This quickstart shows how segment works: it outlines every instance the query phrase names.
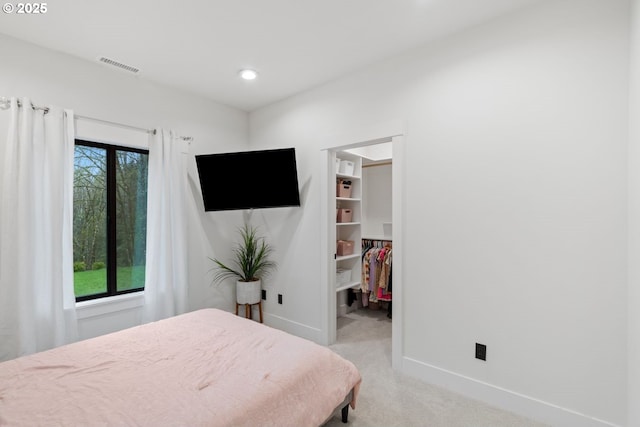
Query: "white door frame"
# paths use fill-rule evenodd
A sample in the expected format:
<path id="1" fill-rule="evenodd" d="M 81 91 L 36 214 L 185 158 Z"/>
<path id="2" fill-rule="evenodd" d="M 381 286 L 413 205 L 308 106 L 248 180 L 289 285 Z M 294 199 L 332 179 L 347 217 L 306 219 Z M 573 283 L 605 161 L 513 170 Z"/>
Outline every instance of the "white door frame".
<path id="1" fill-rule="evenodd" d="M 402 370 L 403 346 L 403 276 L 404 270 L 403 255 L 405 194 L 404 187 L 404 148 L 403 138 L 405 126 L 400 120 L 379 124 L 369 129 L 360 129 L 355 132 L 335 138 L 331 138 L 334 144 L 322 150 L 321 161 L 321 250 L 321 336 L 323 344 L 330 345 L 336 341 L 336 326 L 335 258 L 335 199 L 331 190 L 335 185 L 335 153 L 344 149 L 360 147 L 385 142 L 392 142 L 392 217 L 394 258 L 393 279 L 392 363 L 394 370 Z"/>

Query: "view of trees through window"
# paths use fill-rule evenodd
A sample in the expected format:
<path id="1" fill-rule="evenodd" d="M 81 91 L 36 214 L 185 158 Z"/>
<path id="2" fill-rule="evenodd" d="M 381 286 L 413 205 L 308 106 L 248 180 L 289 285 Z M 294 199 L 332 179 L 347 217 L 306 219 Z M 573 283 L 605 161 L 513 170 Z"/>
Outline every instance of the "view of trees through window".
<path id="1" fill-rule="evenodd" d="M 74 283 L 76 300 L 84 300 L 144 289 L 146 244 L 146 217 L 148 156 L 146 151 L 80 141 L 76 141 L 74 166 L 74 210 L 73 225 Z"/>

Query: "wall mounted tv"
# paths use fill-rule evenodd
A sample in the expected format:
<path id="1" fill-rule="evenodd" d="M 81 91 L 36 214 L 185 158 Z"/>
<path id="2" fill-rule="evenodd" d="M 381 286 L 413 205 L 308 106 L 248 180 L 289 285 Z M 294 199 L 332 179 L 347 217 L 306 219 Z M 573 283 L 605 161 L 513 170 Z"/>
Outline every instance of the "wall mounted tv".
<path id="1" fill-rule="evenodd" d="M 294 148 L 201 155 L 195 156 L 203 197 L 205 211 L 237 210 L 244 209 L 300 206 L 300 202 L 295 152 Z"/>

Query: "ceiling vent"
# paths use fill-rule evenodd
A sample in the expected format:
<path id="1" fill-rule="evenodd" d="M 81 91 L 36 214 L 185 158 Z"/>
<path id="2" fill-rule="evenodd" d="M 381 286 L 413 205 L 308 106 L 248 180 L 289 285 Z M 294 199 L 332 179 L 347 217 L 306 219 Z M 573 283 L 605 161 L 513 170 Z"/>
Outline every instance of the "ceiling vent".
<path id="1" fill-rule="evenodd" d="M 124 64 L 120 62 L 105 57 L 101 57 L 100 56 L 99 61 L 106 64 L 129 72 L 134 74 L 138 74 L 140 71 L 140 69 L 129 65 Z"/>

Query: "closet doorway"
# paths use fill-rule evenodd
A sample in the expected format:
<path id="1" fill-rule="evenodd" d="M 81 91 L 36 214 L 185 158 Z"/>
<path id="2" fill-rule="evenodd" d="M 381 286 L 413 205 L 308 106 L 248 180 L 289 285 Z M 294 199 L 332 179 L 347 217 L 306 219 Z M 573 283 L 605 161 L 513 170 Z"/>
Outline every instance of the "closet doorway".
<path id="1" fill-rule="evenodd" d="M 322 307 L 324 339 L 327 345 L 335 343 L 337 334 L 338 318 L 349 313 L 391 321 L 392 337 L 391 341 L 392 365 L 394 369 L 401 369 L 402 332 L 402 262 L 403 158 L 402 131 L 357 143 L 341 145 L 323 150 L 322 205 L 322 233 L 326 238 L 322 246 L 324 265 L 322 277 L 323 290 Z M 363 280 L 364 261 L 362 255 L 366 252 L 384 256 L 392 251 L 393 266 L 389 271 L 383 270 L 392 284 L 391 299 L 386 289 L 368 289 L 369 283 L 361 284 L 371 276 Z"/>

